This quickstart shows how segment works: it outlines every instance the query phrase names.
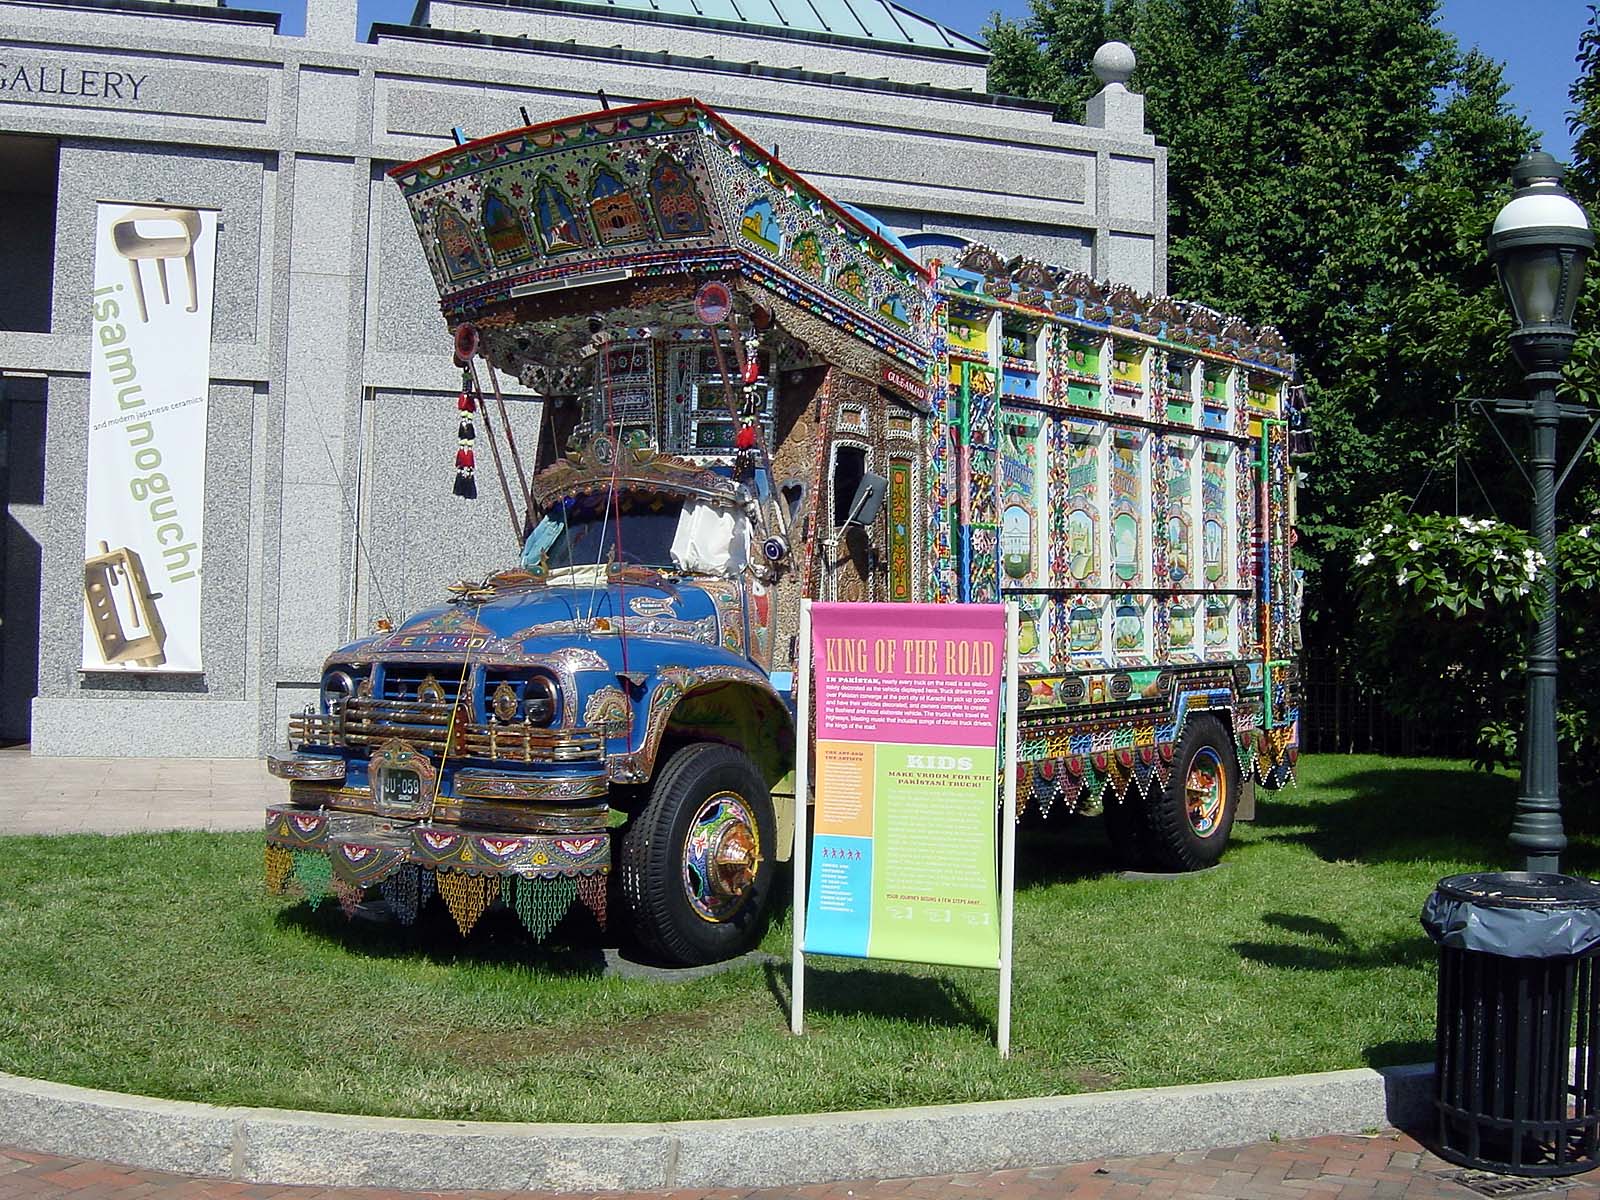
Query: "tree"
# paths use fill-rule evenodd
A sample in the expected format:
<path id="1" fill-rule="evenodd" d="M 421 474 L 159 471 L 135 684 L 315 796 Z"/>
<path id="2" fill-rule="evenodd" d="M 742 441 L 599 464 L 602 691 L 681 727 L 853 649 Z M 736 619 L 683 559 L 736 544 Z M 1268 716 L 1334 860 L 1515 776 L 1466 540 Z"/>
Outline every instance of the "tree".
<path id="1" fill-rule="evenodd" d="M 1314 570 L 1348 547 L 1363 508 L 1385 492 L 1415 488 L 1454 448 L 1447 437 L 1458 396 L 1501 394 L 1515 382 L 1498 338 L 1502 305 L 1481 242 L 1515 161 L 1532 143 L 1529 130 L 1505 105 L 1500 66 L 1477 52 L 1463 53 L 1435 22 L 1436 0 L 1118 0 L 1035 0 L 1031 17 L 1020 26 L 992 22 L 991 88 L 1046 98 L 1076 120 L 1095 85 L 1088 67 L 1098 42 L 1111 35 L 1131 42 L 1140 60 L 1133 86 L 1145 94 L 1150 128 L 1169 149 L 1169 275 L 1174 293 L 1280 329 L 1299 356 L 1321 450 L 1309 467 L 1302 514 L 1308 561 Z"/>
<path id="2" fill-rule="evenodd" d="M 1574 160 L 1568 180 L 1569 189 L 1590 207 L 1600 200 L 1600 10 L 1590 4 L 1588 22 L 1580 37 L 1576 60 L 1581 72 L 1569 90 L 1569 97 L 1575 107 L 1568 119 L 1569 130 L 1574 138 Z"/>
<path id="3" fill-rule="evenodd" d="M 1486 254 L 1486 235 L 1509 190 L 1510 167 L 1533 145 L 1532 132 L 1508 107 L 1501 65 L 1477 51 L 1463 51 L 1436 22 L 1437 0 L 1067 0 L 1034 0 L 1032 15 L 1021 25 L 991 24 L 991 87 L 1049 100 L 1075 121 L 1095 86 L 1087 66 L 1098 43 L 1109 36 L 1130 42 L 1140 61 L 1132 86 L 1145 94 L 1150 129 L 1169 150 L 1169 275 L 1174 293 L 1280 329 L 1298 355 L 1318 441 L 1301 497 L 1302 562 L 1311 577 L 1307 649 L 1366 663 L 1373 679 L 1418 715 L 1440 716 L 1454 699 L 1481 730 L 1486 759 L 1511 751 L 1520 703 L 1520 634 L 1525 604 L 1472 609 L 1481 631 L 1509 621 L 1510 637 L 1442 636 L 1437 622 L 1463 615 L 1418 592 L 1418 568 L 1362 569 L 1357 558 L 1441 545 L 1440 534 L 1487 537 L 1486 528 L 1404 516 L 1413 501 L 1503 519 L 1494 528 L 1523 524 L 1526 486 L 1482 419 L 1460 408 L 1462 397 L 1518 396 L 1524 385 L 1505 344 L 1510 315 Z M 1581 197 L 1600 202 L 1600 17 L 1593 6 L 1577 55 L 1583 72 L 1572 93 L 1577 154 L 1571 182 Z M 1584 334 L 1568 374 L 1569 391 L 1600 401 L 1600 335 Z M 1600 704 L 1567 687 L 1566 728 L 1600 730 Z M 1594 601 L 1575 596 L 1564 639 L 1593 638 L 1600 630 Z M 1592 471 L 1567 498 L 1568 521 L 1598 520 Z M 1592 272 L 1585 320 L 1600 314 L 1600 273 Z M 1438 686 L 1452 672 L 1477 681 L 1465 692 Z M 1592 770 L 1600 755 L 1592 740 L 1582 752 Z M 1432 657 L 1402 651 L 1427 644 Z"/>

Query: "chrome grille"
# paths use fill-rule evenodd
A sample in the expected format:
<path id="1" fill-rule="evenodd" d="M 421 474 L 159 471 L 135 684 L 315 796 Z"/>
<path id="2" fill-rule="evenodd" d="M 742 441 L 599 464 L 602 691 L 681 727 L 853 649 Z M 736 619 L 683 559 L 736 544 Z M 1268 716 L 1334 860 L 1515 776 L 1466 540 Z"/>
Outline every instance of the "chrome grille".
<path id="1" fill-rule="evenodd" d="M 567 763 L 598 760 L 605 754 L 602 734 L 590 729 L 553 729 L 516 724 L 486 724 L 474 722 L 469 707 L 354 696 L 338 703 L 331 714 L 302 713 L 290 717 L 288 732 L 290 744 L 332 747 L 374 747 L 392 738 L 401 738 L 423 750 L 455 756 L 527 763 Z"/>
<path id="2" fill-rule="evenodd" d="M 385 663 L 381 669 L 381 699 L 416 702 L 419 690 L 430 677 L 440 690 L 447 704 L 457 702 L 463 689 L 470 697 L 472 687 L 472 676 L 470 671 L 463 680 L 460 667 L 447 664 L 433 667 L 421 664 Z"/>

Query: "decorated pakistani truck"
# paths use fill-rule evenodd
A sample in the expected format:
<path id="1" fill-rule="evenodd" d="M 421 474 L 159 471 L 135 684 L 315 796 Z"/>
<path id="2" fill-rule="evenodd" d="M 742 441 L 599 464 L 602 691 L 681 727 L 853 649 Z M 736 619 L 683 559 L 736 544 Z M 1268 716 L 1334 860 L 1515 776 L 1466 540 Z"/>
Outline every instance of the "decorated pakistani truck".
<path id="1" fill-rule="evenodd" d="M 404 922 L 437 893 L 465 935 L 491 906 L 505 906 L 542 937 L 576 904 L 617 919 L 659 959 L 692 964 L 737 955 L 757 941 L 794 825 L 794 669 L 801 600 L 1019 604 L 1021 675 L 1017 813 L 1103 815 L 1120 855 L 1158 869 L 1195 869 L 1217 861 L 1241 804 L 1290 780 L 1296 760 L 1298 599 L 1294 568 L 1293 361 L 1275 332 L 973 243 L 947 263 L 921 263 L 870 214 L 834 202 L 699 101 L 680 100 L 591 113 L 465 143 L 390 172 L 410 209 L 462 370 L 457 492 L 503 499 L 518 535 L 495 574 L 441 589 L 441 603 L 328 655 L 318 702 L 289 721 L 290 751 L 269 761 L 289 795 L 267 813 L 268 884 L 354 907 L 381 895 Z M 505 416 L 510 382 L 543 402 L 539 443 L 517 447 Z"/>

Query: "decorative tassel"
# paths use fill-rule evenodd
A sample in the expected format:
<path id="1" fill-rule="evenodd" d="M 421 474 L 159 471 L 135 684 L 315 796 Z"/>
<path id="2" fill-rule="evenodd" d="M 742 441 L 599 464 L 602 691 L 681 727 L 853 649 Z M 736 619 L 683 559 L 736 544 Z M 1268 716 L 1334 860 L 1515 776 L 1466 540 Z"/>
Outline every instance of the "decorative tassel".
<path id="1" fill-rule="evenodd" d="M 474 454 L 475 426 L 470 418 L 477 410 L 477 404 L 471 392 L 469 377 L 464 370 L 461 390 L 458 396 L 458 411 L 460 415 L 458 430 L 458 450 L 456 458 L 456 474 L 453 489 L 453 494 L 464 499 L 476 499 L 478 494 L 475 478 L 475 458 Z"/>
<path id="2" fill-rule="evenodd" d="M 294 868 L 294 858 L 292 852 L 285 847 L 268 843 L 265 848 L 265 873 L 267 890 L 274 895 L 282 895 L 287 891 L 289 880 Z"/>
<path id="3" fill-rule="evenodd" d="M 440 873 L 436 884 L 463 937 L 468 936 L 497 894 L 499 889 L 494 880 L 479 876 L 473 876 L 460 872 L 451 871 Z"/>
<path id="4" fill-rule="evenodd" d="M 607 924 L 607 907 L 608 879 L 605 874 L 594 874 L 581 877 L 577 883 L 579 897 L 594 915 L 601 929 L 605 929 Z"/>
<path id="5" fill-rule="evenodd" d="M 362 902 L 364 893 L 361 887 L 349 883 L 335 877 L 332 884 L 338 903 L 346 918 L 353 918 L 357 909 Z"/>
<path id="6" fill-rule="evenodd" d="M 578 884 L 569 877 L 557 877 L 552 879 L 520 878 L 516 881 L 516 896 L 515 909 L 522 923 L 535 940 L 544 940 L 565 915 L 577 894 Z"/>
<path id="7" fill-rule="evenodd" d="M 329 893 L 332 875 L 331 862 L 323 852 L 310 850 L 297 850 L 292 852 L 294 863 L 293 871 L 295 880 L 301 888 L 310 907 L 314 912 Z"/>
<path id="8" fill-rule="evenodd" d="M 414 925 L 420 908 L 420 869 L 414 866 L 407 865 L 381 883 L 380 888 L 396 918 L 404 926 Z"/>

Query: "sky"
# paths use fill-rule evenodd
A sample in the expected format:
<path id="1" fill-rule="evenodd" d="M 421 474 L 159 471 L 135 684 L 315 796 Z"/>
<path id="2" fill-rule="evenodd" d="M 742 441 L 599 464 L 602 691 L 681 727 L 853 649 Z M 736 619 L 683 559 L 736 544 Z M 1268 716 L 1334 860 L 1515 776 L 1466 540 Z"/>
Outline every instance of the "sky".
<path id="1" fill-rule="evenodd" d="M 1506 64 L 1506 77 L 1511 87 L 1509 102 L 1542 137 L 1543 148 L 1565 162 L 1571 157 L 1572 139 L 1567 130 L 1568 90 L 1576 75 L 1575 56 L 1578 38 L 1587 18 L 1587 0 L 1442 0 L 1441 23 L 1464 45 L 1475 46 Z M 1028 15 L 1028 0 L 899 0 L 907 7 L 968 35 L 977 35 L 995 10 L 1013 21 Z M 416 0 L 358 0 L 363 34 L 372 20 L 402 23 L 409 21 Z M 284 34 L 296 34 L 303 28 L 304 0 L 227 0 L 233 7 L 285 12 Z"/>

